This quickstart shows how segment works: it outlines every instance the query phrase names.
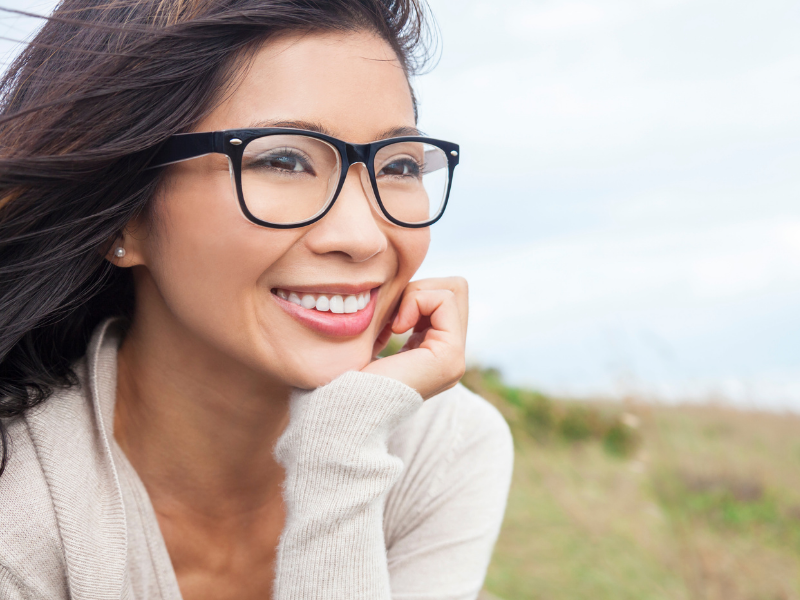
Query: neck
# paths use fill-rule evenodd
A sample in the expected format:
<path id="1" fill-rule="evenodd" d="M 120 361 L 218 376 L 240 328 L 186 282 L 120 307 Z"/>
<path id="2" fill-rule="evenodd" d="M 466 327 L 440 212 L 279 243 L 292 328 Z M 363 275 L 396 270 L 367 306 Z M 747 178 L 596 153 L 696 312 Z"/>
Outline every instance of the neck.
<path id="1" fill-rule="evenodd" d="M 194 515 L 203 520 L 228 520 L 255 514 L 279 501 L 283 471 L 273 458 L 272 451 L 288 420 L 289 387 L 279 382 L 271 382 L 204 343 L 173 320 L 152 318 L 135 320 L 119 352 L 118 384 L 114 423 L 115 438 L 145 484 L 156 511 L 162 516 Z"/>

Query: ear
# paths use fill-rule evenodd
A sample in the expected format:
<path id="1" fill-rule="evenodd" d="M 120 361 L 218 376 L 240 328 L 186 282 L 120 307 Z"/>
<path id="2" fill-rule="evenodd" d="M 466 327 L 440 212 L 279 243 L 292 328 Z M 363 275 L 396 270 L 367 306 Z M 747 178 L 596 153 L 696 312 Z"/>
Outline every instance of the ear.
<path id="1" fill-rule="evenodd" d="M 144 230 L 138 222 L 138 219 L 134 219 L 114 238 L 108 248 L 105 258 L 114 265 L 123 268 L 128 268 L 138 265 L 145 264 L 144 255 L 144 245 L 148 236 L 142 234 Z"/>

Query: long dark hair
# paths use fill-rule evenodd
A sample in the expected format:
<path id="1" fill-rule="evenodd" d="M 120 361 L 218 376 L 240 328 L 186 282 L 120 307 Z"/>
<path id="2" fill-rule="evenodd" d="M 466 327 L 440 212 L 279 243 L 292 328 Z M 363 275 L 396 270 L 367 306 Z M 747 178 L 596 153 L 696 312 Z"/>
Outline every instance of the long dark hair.
<path id="1" fill-rule="evenodd" d="M 0 475 L 7 464 L 9 440 L 4 420 L 16 417 L 45 400 L 55 388 L 78 383 L 71 366 L 84 353 L 92 329 L 108 315 L 132 315 L 134 296 L 130 270 L 114 268 L 103 256 L 131 218 L 148 210 L 159 182 L 159 170 L 145 170 L 149 160 L 168 136 L 191 129 L 235 81 L 234 62 L 274 35 L 290 31 L 370 31 L 387 40 L 410 76 L 431 56 L 424 0 L 63 0 L 0 80 Z"/>

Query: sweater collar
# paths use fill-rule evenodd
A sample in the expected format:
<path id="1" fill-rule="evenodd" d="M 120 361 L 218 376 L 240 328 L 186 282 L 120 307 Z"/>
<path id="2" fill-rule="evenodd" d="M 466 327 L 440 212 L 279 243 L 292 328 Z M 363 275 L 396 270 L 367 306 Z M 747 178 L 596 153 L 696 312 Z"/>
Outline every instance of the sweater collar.
<path id="1" fill-rule="evenodd" d="M 111 453 L 110 439 L 113 434 L 113 416 L 116 394 L 117 352 L 122 335 L 118 319 L 108 319 L 95 329 L 84 358 L 75 365 L 81 385 L 60 391 L 44 405 L 43 410 L 30 412 L 27 419 L 43 472 L 49 487 L 60 531 L 72 600 L 118 600 L 126 596 L 127 531 L 124 507 L 118 477 Z"/>

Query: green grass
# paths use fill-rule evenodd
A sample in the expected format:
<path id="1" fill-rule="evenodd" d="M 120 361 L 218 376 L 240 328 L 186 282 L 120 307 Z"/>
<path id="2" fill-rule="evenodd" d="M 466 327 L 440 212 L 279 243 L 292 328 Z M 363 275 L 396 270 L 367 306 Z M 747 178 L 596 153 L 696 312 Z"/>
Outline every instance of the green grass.
<path id="1" fill-rule="evenodd" d="M 486 579 L 486 590 L 504 600 L 550 599 L 569 600 L 639 599 L 800 600 L 800 416 L 749 412 L 718 406 L 655 406 L 642 403 L 577 402 L 505 385 L 497 370 L 470 370 L 462 381 L 496 405 L 509 423 L 516 443 L 515 469 L 505 520 Z"/>
<path id="2" fill-rule="evenodd" d="M 636 430 L 623 422 L 626 414 L 617 407 L 588 403 L 558 401 L 539 392 L 506 386 L 496 369 L 470 371 L 461 382 L 479 393 L 493 398 L 504 410 L 507 420 L 523 438 L 530 438 L 543 444 L 558 441 L 569 444 L 574 444 L 596 440 L 601 442 L 602 447 L 612 456 L 623 458 L 633 455 L 639 446 L 640 438 Z"/>

